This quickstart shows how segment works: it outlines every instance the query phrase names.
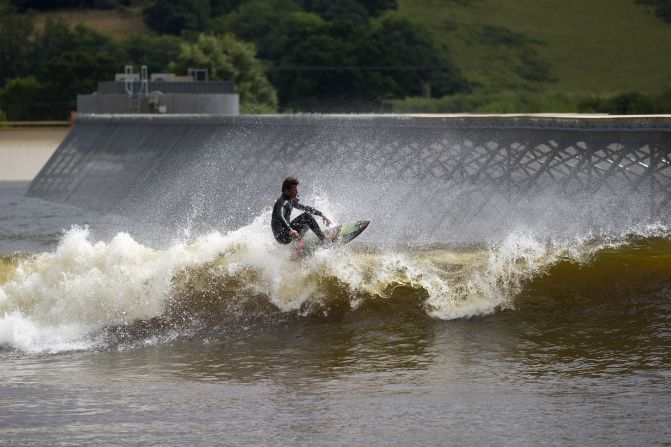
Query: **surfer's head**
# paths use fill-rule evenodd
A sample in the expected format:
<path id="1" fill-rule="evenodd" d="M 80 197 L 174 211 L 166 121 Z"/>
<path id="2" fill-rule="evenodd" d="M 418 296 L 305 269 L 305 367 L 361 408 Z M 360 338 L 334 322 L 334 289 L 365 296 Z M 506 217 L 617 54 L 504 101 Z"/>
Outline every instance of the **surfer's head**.
<path id="1" fill-rule="evenodd" d="M 284 179 L 282 186 L 282 194 L 290 198 L 295 198 L 298 194 L 298 190 L 299 180 L 296 178 L 291 176 Z"/>

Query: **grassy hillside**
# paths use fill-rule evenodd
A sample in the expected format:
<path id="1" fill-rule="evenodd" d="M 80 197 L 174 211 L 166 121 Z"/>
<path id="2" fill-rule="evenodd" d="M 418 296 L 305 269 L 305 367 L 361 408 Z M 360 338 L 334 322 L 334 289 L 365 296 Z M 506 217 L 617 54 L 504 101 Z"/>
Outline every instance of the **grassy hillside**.
<path id="1" fill-rule="evenodd" d="M 626 91 L 654 92 L 671 87 L 671 25 L 654 16 L 651 7 L 627 0 L 398 0 L 400 13 L 425 24 L 452 50 L 455 59 L 467 78 L 476 84 L 476 90 L 503 91 L 526 86 L 535 89 L 557 91 L 590 92 L 604 94 Z M 95 10 L 58 11 L 37 14 L 37 26 L 43 25 L 48 18 L 60 19 L 72 24 L 82 24 L 112 37 L 121 38 L 132 32 L 146 31 L 141 15 L 141 8 L 103 11 Z M 539 60 L 548 69 L 551 80 L 540 81 L 525 79 L 519 75 L 527 59 Z"/>
<path id="2" fill-rule="evenodd" d="M 630 0 L 399 0 L 399 12 L 425 24 L 451 49 L 458 64 L 468 79 L 478 83 L 478 88 L 487 91 L 501 91 L 526 85 L 544 90 L 557 91 L 590 92 L 604 94 L 625 91 L 653 92 L 671 88 L 671 25 L 654 16 L 650 7 Z M 536 82 L 521 79 L 517 74 L 525 56 L 532 55 L 546 64 L 554 81 Z M 510 31 L 511 44 L 505 46 L 494 44 L 488 37 L 492 29 L 500 34 L 502 29 Z"/>
<path id="3" fill-rule="evenodd" d="M 127 37 L 129 33 L 140 32 L 146 31 L 147 29 L 142 19 L 142 9 L 137 7 L 123 10 L 65 10 L 36 13 L 35 24 L 38 29 L 43 28 L 47 20 L 60 20 L 72 25 L 82 25 L 95 30 L 105 35 L 115 38 L 122 38 Z"/>
<path id="4" fill-rule="evenodd" d="M 471 86 L 473 91 L 440 98 L 439 88 L 426 81 L 430 98 L 403 98 L 404 92 L 383 106 L 401 112 L 526 112 L 671 113 L 671 24 L 656 17 L 649 2 L 633 0 L 398 0 L 398 13 L 390 12 L 378 19 L 378 24 L 394 18 L 395 13 L 424 25 L 450 50 L 458 68 Z M 134 61 L 151 59 L 154 66 L 166 67 L 171 60 L 167 48 L 178 51 L 179 38 L 166 36 L 123 42 L 124 37 L 149 30 L 142 20 L 142 8 L 151 2 L 133 2 L 133 7 L 114 10 L 83 10 L 55 11 L 36 14 L 36 25 L 41 28 L 50 19 L 62 20 L 73 25 L 81 24 L 118 40 L 128 54 L 136 52 Z M 250 41 L 270 27 L 259 15 L 265 11 L 261 9 L 247 15 L 240 36 Z M 278 20 L 282 12 L 272 9 L 264 19 Z M 206 25 L 216 31 L 219 17 Z M 192 39 L 198 30 L 186 32 L 186 39 Z M 255 34 L 243 35 L 248 24 Z M 308 79 L 324 90 L 324 83 Z M 444 70 L 449 60 L 443 60 L 439 69 Z M 270 68 L 278 60 L 267 61 Z"/>

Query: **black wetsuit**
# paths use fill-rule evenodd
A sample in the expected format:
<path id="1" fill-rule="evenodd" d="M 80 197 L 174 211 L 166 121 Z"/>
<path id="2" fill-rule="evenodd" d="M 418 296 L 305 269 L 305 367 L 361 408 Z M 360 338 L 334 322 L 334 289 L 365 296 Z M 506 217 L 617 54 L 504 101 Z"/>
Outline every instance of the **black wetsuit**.
<path id="1" fill-rule="evenodd" d="M 313 215 L 322 216 L 324 215 L 317 209 L 307 206 L 298 203 L 298 198 L 292 199 L 283 194 L 277 200 L 273 208 L 271 226 L 275 239 L 282 244 L 286 244 L 292 241 L 290 234 L 291 230 L 296 230 L 302 236 L 309 228 L 315 233 L 320 240 L 324 240 L 325 237 Z M 305 211 L 293 220 L 289 221 L 293 207 Z"/>

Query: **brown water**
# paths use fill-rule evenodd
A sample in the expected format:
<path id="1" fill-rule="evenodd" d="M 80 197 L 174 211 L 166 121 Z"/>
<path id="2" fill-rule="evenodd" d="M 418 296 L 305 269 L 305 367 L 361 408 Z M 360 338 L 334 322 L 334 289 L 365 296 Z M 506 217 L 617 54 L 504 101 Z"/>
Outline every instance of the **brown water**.
<path id="1" fill-rule="evenodd" d="M 0 241 L 0 378 L 0 437 L 2 445 L 425 445 L 669 445 L 671 438 L 671 239 L 667 226 L 631 229 L 619 234 L 554 240 L 526 232 L 513 233 L 503 240 L 466 246 L 368 246 L 363 239 L 336 253 L 319 253 L 306 263 L 291 262 L 266 234 L 267 216 L 260 216 L 254 224 L 229 234 L 214 232 L 156 248 L 118 230 L 102 232 L 77 228 L 59 232 L 73 221 L 99 227 L 106 217 L 77 214 L 73 209 L 17 196 L 23 185 L 5 186 L 0 205 L 13 212 L 3 214 Z"/>

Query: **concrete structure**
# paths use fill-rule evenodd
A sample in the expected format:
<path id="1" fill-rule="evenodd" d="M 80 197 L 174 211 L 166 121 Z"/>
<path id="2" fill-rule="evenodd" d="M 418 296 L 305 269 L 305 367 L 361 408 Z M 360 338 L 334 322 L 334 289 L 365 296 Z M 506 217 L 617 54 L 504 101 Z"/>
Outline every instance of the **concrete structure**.
<path id="1" fill-rule="evenodd" d="M 77 95 L 77 114 L 139 114 L 150 113 L 228 115 L 239 115 L 239 95 L 235 93 L 233 81 L 194 81 L 190 78 L 167 73 L 152 74 L 152 80 L 148 79 L 144 66 L 141 74 L 134 74 L 131 70 L 115 76 L 116 81 L 100 82 L 96 93 L 89 95 Z"/>
<path id="2" fill-rule="evenodd" d="M 143 101 L 139 102 L 131 96 L 119 94 L 105 94 L 77 95 L 77 114 L 102 114 L 159 113 L 209 114 L 214 115 L 239 115 L 239 94 L 217 94 L 213 93 L 205 94 L 167 94 L 157 91 L 153 91 Z"/>
<path id="3" fill-rule="evenodd" d="M 349 115 L 236 116 L 132 115 L 78 116 L 76 125 L 30 187 L 29 194 L 41 198 L 129 216 L 173 228 L 189 224 L 191 230 L 232 229 L 248 223 L 267 209 L 279 193 L 280 181 L 288 175 L 297 175 L 303 183 L 303 196 L 320 202 L 339 222 L 364 218 L 374 222 L 366 233 L 369 240 L 423 242 L 486 240 L 520 228 L 543 229 L 554 235 L 584 233 L 618 224 L 618 228 L 671 221 L 671 116 L 658 117 Z"/>

